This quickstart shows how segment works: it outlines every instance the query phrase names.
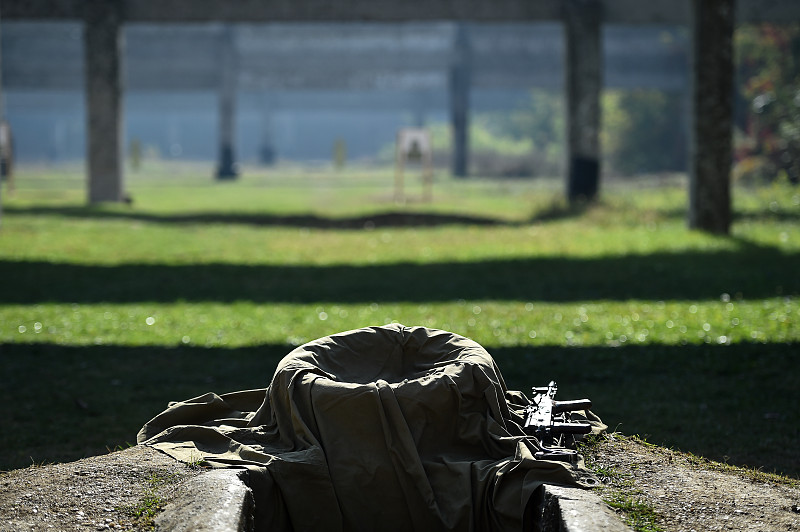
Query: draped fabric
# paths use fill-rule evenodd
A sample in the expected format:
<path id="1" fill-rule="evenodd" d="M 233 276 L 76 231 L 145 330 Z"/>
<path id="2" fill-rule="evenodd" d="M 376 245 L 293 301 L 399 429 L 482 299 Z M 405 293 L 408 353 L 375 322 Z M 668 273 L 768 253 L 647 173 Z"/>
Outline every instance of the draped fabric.
<path id="1" fill-rule="evenodd" d="M 394 324 L 355 330 L 315 340 L 292 351 L 279 364 L 268 388 L 218 395 L 211 393 L 186 401 L 174 403 L 140 429 L 138 442 L 161 450 L 184 462 L 204 461 L 216 467 L 247 467 L 256 498 L 257 523 L 265 530 L 331 531 L 346 530 L 520 530 L 533 491 L 543 482 L 587 486 L 594 480 L 584 469 L 566 463 L 533 459 L 539 442 L 523 434 L 521 413 L 528 400 L 522 393 L 508 391 L 495 361 L 483 347 L 471 340 L 445 331 Z M 605 428 L 598 418 L 587 412 L 597 432 Z"/>

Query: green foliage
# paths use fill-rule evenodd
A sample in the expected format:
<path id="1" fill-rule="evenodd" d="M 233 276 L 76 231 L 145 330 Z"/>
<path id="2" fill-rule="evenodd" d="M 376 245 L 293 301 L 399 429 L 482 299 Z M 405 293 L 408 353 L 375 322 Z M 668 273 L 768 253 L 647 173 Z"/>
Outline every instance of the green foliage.
<path id="1" fill-rule="evenodd" d="M 152 473 L 148 478 L 142 495 L 137 504 L 126 509 L 127 513 L 135 519 L 137 526 L 143 529 L 152 529 L 154 526 L 154 520 L 157 514 L 163 509 L 165 502 L 158 492 L 158 488 L 169 480 Z"/>
<path id="2" fill-rule="evenodd" d="M 663 530 L 657 523 L 658 519 L 658 515 L 653 508 L 641 500 L 630 496 L 618 495 L 605 501 L 609 504 L 609 506 L 622 512 L 626 523 L 638 532 L 659 532 Z"/>
<path id="3" fill-rule="evenodd" d="M 550 177 L 559 174 L 563 165 L 564 137 L 563 99 L 560 93 L 535 88 L 530 94 L 529 104 L 513 111 L 473 113 L 470 123 L 469 136 L 471 173 L 475 175 L 501 177 L 543 176 Z M 438 167 L 448 168 L 452 151 L 452 133 L 449 123 L 434 123 L 427 126 L 431 134 L 435 160 Z M 385 162 L 392 161 L 394 156 L 394 145 L 387 145 L 381 151 L 380 158 Z"/>
<path id="4" fill-rule="evenodd" d="M 206 469 L 211 467 L 209 463 L 205 459 L 200 456 L 191 455 L 190 460 L 187 464 L 190 469 Z"/>
<path id="5" fill-rule="evenodd" d="M 603 95 L 601 143 L 607 172 L 628 175 L 647 173 L 683 171 L 687 163 L 686 149 L 687 141 L 685 135 L 686 125 L 683 120 L 685 112 L 682 93 L 651 90 L 606 90 Z"/>
<path id="6" fill-rule="evenodd" d="M 685 103 L 683 93 L 652 90 L 606 90 L 602 98 L 602 118 L 601 145 L 607 173 L 627 175 L 647 173 L 683 171 L 687 163 L 686 145 Z M 511 112 L 475 113 L 470 128 L 471 158 L 474 172 L 478 174 L 516 176 L 520 175 L 543 176 L 559 175 L 562 171 L 565 149 L 564 101 L 561 94 L 544 90 L 532 90 L 528 105 Z M 451 148 L 450 128 L 444 124 L 431 125 L 434 144 L 443 162 L 447 162 Z"/>
<path id="7" fill-rule="evenodd" d="M 517 138 L 497 129 L 491 127 L 491 116 L 479 114 L 472 119 L 470 126 L 470 149 L 476 152 L 491 152 L 503 156 L 520 156 L 528 154 L 532 148 L 531 138 Z M 452 151 L 452 136 L 448 124 L 438 123 L 432 125 L 428 128 L 431 133 L 432 142 L 436 150 L 448 153 Z"/>
<path id="8" fill-rule="evenodd" d="M 744 26 L 736 31 L 736 47 L 738 54 L 738 73 L 741 83 L 739 96 L 741 112 L 736 140 L 736 164 L 735 175 L 741 179 L 753 179 L 770 181 L 783 176 L 796 184 L 800 178 L 800 23 L 783 24 L 766 24 Z"/>
<path id="9" fill-rule="evenodd" d="M 516 152 L 498 151 L 498 154 L 521 156 L 527 154 L 529 163 L 524 174 L 535 176 L 545 176 L 560 175 L 563 164 L 565 136 L 564 107 L 563 97 L 560 92 L 541 89 L 532 89 L 530 96 L 530 101 L 527 106 L 510 113 L 506 112 L 487 113 L 480 115 L 481 123 L 485 125 L 485 131 L 492 137 L 507 137 L 515 140 L 518 146 L 526 148 Z M 491 144 L 484 141 L 485 146 L 488 150 Z"/>

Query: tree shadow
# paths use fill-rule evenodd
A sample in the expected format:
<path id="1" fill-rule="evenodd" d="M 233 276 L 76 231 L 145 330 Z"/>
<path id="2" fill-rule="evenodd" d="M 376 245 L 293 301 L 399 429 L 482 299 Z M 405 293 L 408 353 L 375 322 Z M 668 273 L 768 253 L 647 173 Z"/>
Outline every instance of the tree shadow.
<path id="1" fill-rule="evenodd" d="M 292 349 L 290 345 L 272 345 L 235 349 L 182 346 L 171 347 L 159 346 L 132 347 L 128 346 L 64 346 L 53 344 L 0 344 L 0 358 L 3 362 L 3 371 L 0 377 L 0 416 L 4 421 L 4 428 L 0 436 L 0 470 L 21 467 L 43 461 L 65 461 L 106 452 L 108 448 L 136 443 L 136 432 L 150 419 L 167 407 L 168 402 L 196 397 L 210 391 L 221 393 L 267 386 L 280 359 Z"/>
<path id="2" fill-rule="evenodd" d="M 800 459 L 794 451 L 800 432 L 800 413 L 795 407 L 800 397 L 795 372 L 786 370 L 796 357 L 799 344 L 767 343 L 723 345 L 652 345 L 619 347 L 486 347 L 497 362 L 509 388 L 528 392 L 531 387 L 558 381 L 560 399 L 591 398 L 594 411 L 615 431 L 647 437 L 648 441 L 735 464 L 800 476 Z M 0 355 L 4 368 L 0 378 L 0 416 L 5 422 L 0 438 L 0 469 L 20 467 L 45 460 L 65 461 L 106 452 L 106 448 L 135 442 L 135 435 L 144 423 L 166 408 L 169 401 L 183 400 L 212 391 L 218 393 L 267 387 L 279 360 L 294 347 L 287 344 L 269 344 L 235 349 L 186 346 L 65 346 L 53 344 L 0 344 Z"/>
<path id="3" fill-rule="evenodd" d="M 609 430 L 643 437 L 651 442 L 731 464 L 800 476 L 800 458 L 795 451 L 797 439 L 800 435 L 800 414 L 795 407 L 800 398 L 796 374 L 788 369 L 794 362 L 799 345 L 795 343 L 749 343 L 729 345 L 653 345 L 614 347 L 574 347 L 498 348 L 490 349 L 506 377 L 509 387 L 526 391 L 532 386 L 546 385 L 552 378 L 559 383 L 559 397 L 563 399 L 591 398 L 595 412 L 609 425 Z M 535 375 L 536 382 L 524 381 Z"/>
<path id="4" fill-rule="evenodd" d="M 74 218 L 99 219 L 123 219 L 165 224 L 234 224 L 267 227 L 271 226 L 337 230 L 355 230 L 404 227 L 435 227 L 447 225 L 475 225 L 484 226 L 517 225 L 513 222 L 496 218 L 469 215 L 399 211 L 391 211 L 351 217 L 332 217 L 309 214 L 287 215 L 278 215 L 258 213 L 229 213 L 207 212 L 180 214 L 163 214 L 147 213 L 129 210 L 108 210 L 98 207 L 54 207 L 42 206 L 20 207 L 9 206 L 4 208 L 7 214 L 58 216 Z"/>
<path id="5" fill-rule="evenodd" d="M 335 217 L 310 214 L 282 215 L 259 213 L 198 212 L 181 214 L 162 214 L 142 212 L 128 209 L 109 209 L 102 206 L 9 206 L 4 208 L 6 213 L 14 215 L 38 215 L 90 219 L 123 219 L 165 224 L 233 224 L 266 227 L 272 226 L 332 230 L 360 230 L 364 229 L 414 227 L 435 227 L 448 225 L 510 226 L 549 222 L 581 217 L 594 203 L 584 201 L 572 203 L 555 201 L 524 221 L 514 221 L 501 218 L 465 214 L 404 211 L 389 211 L 349 217 Z"/>
<path id="6" fill-rule="evenodd" d="M 746 211 L 736 210 L 732 211 L 731 218 L 733 223 L 746 222 L 796 222 L 800 221 L 800 209 L 771 211 L 768 207 L 763 210 L 758 211 L 750 210 Z M 667 209 L 658 211 L 661 216 L 667 219 L 687 219 L 688 215 L 688 208 L 682 208 L 678 209 Z"/>
<path id="7" fill-rule="evenodd" d="M 305 303 L 331 301 L 343 303 L 454 301 L 458 299 L 485 300 L 550 301 L 715 299 L 726 293 L 732 297 L 759 298 L 800 294 L 800 255 L 740 240 L 738 250 L 694 251 L 582 258 L 548 257 L 436 263 L 400 263 L 369 265 L 262 265 L 218 263 L 170 265 L 156 264 L 125 264 L 113 266 L 0 259 L 0 303 L 27 304 L 41 302 L 91 303 L 108 302 L 240 301 Z"/>

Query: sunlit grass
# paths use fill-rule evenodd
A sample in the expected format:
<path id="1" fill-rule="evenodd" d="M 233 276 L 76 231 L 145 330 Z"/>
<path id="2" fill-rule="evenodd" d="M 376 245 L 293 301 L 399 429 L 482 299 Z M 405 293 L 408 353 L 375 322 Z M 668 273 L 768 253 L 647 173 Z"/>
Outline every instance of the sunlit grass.
<path id="1" fill-rule="evenodd" d="M 12 449 L 0 467 L 20 466 L 35 460 L 72 459 L 132 440 L 138 428 L 168 402 L 207 392 L 266 386 L 277 361 L 296 345 L 318 337 L 363 326 L 396 322 L 451 330 L 479 341 L 493 354 L 510 386 L 520 389 L 556 378 L 565 395 L 590 395 L 604 420 L 628 433 L 649 434 L 649 440 L 722 459 L 799 474 L 800 462 L 785 451 L 799 435 L 794 354 L 800 341 L 800 190 L 787 184 L 734 188 L 734 221 L 731 237 L 710 235 L 686 229 L 686 182 L 683 176 L 605 182 L 597 204 L 576 210 L 565 205 L 560 179 L 458 180 L 437 174 L 432 203 L 421 202 L 419 182 L 409 175 L 406 201 L 394 201 L 392 169 L 247 169 L 235 183 L 215 183 L 211 166 L 158 164 L 126 177 L 133 204 L 87 206 L 81 167 L 60 171 L 20 168 L 13 196 L 4 189 L 0 241 L 0 394 L 10 426 L 0 437 L 0 448 Z M 437 223 L 372 223 L 411 214 L 424 214 Z M 55 444 L 50 432 L 55 426 L 62 436 Z"/>
<path id="2" fill-rule="evenodd" d="M 321 336 L 372 324 L 396 322 L 449 330 L 471 338 L 486 346 L 534 347 L 539 346 L 609 346 L 666 344 L 670 345 L 701 344 L 728 345 L 744 342 L 800 342 L 800 304 L 796 298 L 775 298 L 753 301 L 733 301 L 724 293 L 723 299 L 714 301 L 649 301 L 549 303 L 512 301 L 467 301 L 412 303 L 374 301 L 356 304 L 321 302 L 309 304 L 204 303 L 68 304 L 4 305 L 0 310 L 0 342 L 39 342 L 66 345 L 195 345 L 205 347 L 243 347 L 264 344 L 297 345 Z"/>
<path id="3" fill-rule="evenodd" d="M 43 260 L 100 264 L 116 264 L 129 262 L 173 264 L 211 263 L 276 264 L 386 264 L 402 262 L 421 263 L 452 261 L 476 261 L 493 258 L 572 257 L 584 258 L 667 252 L 740 250 L 744 244 L 736 240 L 687 231 L 679 221 L 660 226 L 584 226 L 576 220 L 515 226 L 488 227 L 455 225 L 435 228 L 384 228 L 362 231 L 331 230 L 300 227 L 262 227 L 247 224 L 205 223 L 165 224 L 134 219 L 100 219 L 34 215 L 8 216 L 4 222 L 5 231 L 0 243 L 0 253 L 4 259 Z M 751 236 L 775 240 L 773 245 L 789 250 L 795 247 L 796 230 L 788 227 L 783 230 L 774 229 L 764 235 L 750 231 Z M 781 242 L 780 232 L 792 233 L 794 237 Z"/>

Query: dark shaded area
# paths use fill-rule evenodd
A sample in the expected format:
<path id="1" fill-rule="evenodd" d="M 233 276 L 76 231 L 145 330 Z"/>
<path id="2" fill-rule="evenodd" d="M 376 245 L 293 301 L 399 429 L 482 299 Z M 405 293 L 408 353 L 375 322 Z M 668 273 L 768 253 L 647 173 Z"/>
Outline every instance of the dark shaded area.
<path id="1" fill-rule="evenodd" d="M 729 463 L 800 476 L 800 458 L 795 451 L 800 432 L 800 412 L 794 407 L 800 399 L 800 377 L 791 369 L 800 344 L 761 344 L 665 346 L 489 348 L 511 389 L 523 390 L 556 379 L 561 399 L 592 398 L 595 410 L 611 428 L 626 434 L 639 434 L 650 441 Z M 190 347 L 61 346 L 50 344 L 1 344 L 0 413 L 5 428 L 0 434 L 0 469 L 22 467 L 34 462 L 72 460 L 134 441 L 136 433 L 146 421 L 164 409 L 169 401 L 185 399 L 211 391 L 220 393 L 268 386 L 277 363 L 293 346 L 274 344 L 234 349 Z"/>
<path id="2" fill-rule="evenodd" d="M 273 345 L 235 349 L 213 349 L 189 347 L 62 346 L 51 344 L 0 344 L 0 419 L 4 419 L 4 428 L 0 435 L 0 470 L 27 466 L 34 462 L 67 461 L 102 453 L 119 445 L 135 444 L 136 434 L 143 424 L 165 408 L 169 401 L 187 399 L 212 391 L 220 393 L 268 386 L 278 361 L 293 348 L 287 345 Z"/>
<path id="3" fill-rule="evenodd" d="M 733 216 L 734 221 L 778 222 L 796 222 L 800 221 L 800 209 L 790 210 L 784 210 L 782 209 L 774 211 L 746 212 L 734 213 Z"/>
<path id="4" fill-rule="evenodd" d="M 554 203 L 524 221 L 511 221 L 505 219 L 471 215 L 397 211 L 382 212 L 353 217 L 332 217 L 309 214 L 283 215 L 256 213 L 238 213 L 198 212 L 182 214 L 162 214 L 148 213 L 131 210 L 111 210 L 95 206 L 54 207 L 48 206 L 5 206 L 4 212 L 14 215 L 40 215 L 87 219 L 115 219 L 167 224 L 234 224 L 261 227 L 291 227 L 330 230 L 360 230 L 377 228 L 430 227 L 454 225 L 501 226 L 513 227 L 540 222 L 547 222 L 580 217 L 592 206 L 587 202 L 576 202 L 569 204 Z M 800 209 L 788 209 L 780 207 L 773 211 L 766 208 L 760 211 L 733 212 L 733 221 L 800 221 Z M 687 212 L 685 208 L 658 211 L 664 219 L 685 219 Z"/>
<path id="5" fill-rule="evenodd" d="M 773 211 L 766 208 L 757 211 L 733 212 L 732 215 L 734 222 L 748 222 L 748 221 L 765 223 L 780 222 L 800 222 L 800 209 L 791 209 L 780 207 Z M 672 209 L 659 212 L 664 218 L 681 219 L 685 218 L 687 213 L 686 209 Z"/>
<path id="6" fill-rule="evenodd" d="M 552 378 L 559 383 L 559 397 L 563 399 L 591 398 L 595 412 L 613 429 L 628 435 L 637 434 L 651 442 L 731 464 L 758 468 L 768 472 L 776 471 L 796 477 L 800 477 L 800 457 L 795 450 L 800 431 L 800 413 L 795 407 L 800 397 L 800 377 L 789 369 L 796 364 L 797 343 L 749 343 L 732 345 L 658 345 L 613 347 L 583 347 L 497 348 L 490 350 L 497 360 L 510 388 L 526 391 L 532 385 L 544 385 Z"/>
<path id="7" fill-rule="evenodd" d="M 405 212 L 386 212 L 354 217 L 330 217 L 314 215 L 280 215 L 247 213 L 241 214 L 208 212 L 184 214 L 158 214 L 129 211 L 116 211 L 87 207 L 47 207 L 43 206 L 25 207 L 12 207 L 4 209 L 9 214 L 32 215 L 53 215 L 78 218 L 101 219 L 127 219 L 147 222 L 188 224 L 193 223 L 218 223 L 260 226 L 275 226 L 339 230 L 354 230 L 395 227 L 433 227 L 447 225 L 520 225 L 520 224 L 492 218 L 467 215 Z"/>
<path id="8" fill-rule="evenodd" d="M 217 301 L 290 302 L 294 303 L 334 301 L 345 303 L 388 301 L 449 301 L 459 299 L 562 301 L 647 299 L 660 300 L 717 298 L 724 292 L 734 297 L 757 298 L 800 294 L 800 257 L 771 248 L 745 244 L 742 249 L 735 251 L 666 253 L 582 259 L 570 258 L 541 258 L 422 264 L 414 263 L 353 266 L 345 265 L 321 266 L 249 265 L 215 263 L 182 265 L 128 264 L 117 266 L 80 265 L 34 261 L 0 261 L 0 303 L 73 302 L 77 303 L 158 301 Z"/>
<path id="9" fill-rule="evenodd" d="M 220 162 L 216 174 L 217 179 L 222 180 L 232 180 L 238 177 L 238 172 L 236 171 L 233 147 L 228 143 L 223 143 L 219 159 Z"/>
<path id="10" fill-rule="evenodd" d="M 567 196 L 571 203 L 578 201 L 591 201 L 597 196 L 599 185 L 599 163 L 597 159 L 585 157 L 573 157 L 570 162 L 569 171 Z"/>

